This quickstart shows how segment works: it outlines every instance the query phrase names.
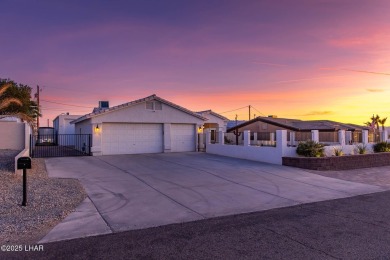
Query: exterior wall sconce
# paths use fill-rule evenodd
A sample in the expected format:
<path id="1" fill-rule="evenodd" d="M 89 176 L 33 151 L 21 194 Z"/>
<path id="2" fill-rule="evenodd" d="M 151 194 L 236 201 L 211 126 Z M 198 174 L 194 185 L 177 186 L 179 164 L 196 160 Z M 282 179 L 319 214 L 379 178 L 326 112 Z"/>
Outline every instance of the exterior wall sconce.
<path id="1" fill-rule="evenodd" d="M 98 123 L 95 128 L 95 132 L 99 132 L 100 130 Z"/>

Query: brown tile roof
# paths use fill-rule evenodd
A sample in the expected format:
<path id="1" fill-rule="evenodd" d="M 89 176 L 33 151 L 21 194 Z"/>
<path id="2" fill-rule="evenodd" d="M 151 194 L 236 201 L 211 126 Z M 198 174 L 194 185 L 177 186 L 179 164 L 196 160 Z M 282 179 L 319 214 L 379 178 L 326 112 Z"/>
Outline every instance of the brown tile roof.
<path id="1" fill-rule="evenodd" d="M 236 128 L 240 128 L 251 124 L 259 121 L 277 126 L 288 129 L 294 131 L 309 131 L 313 130 L 326 131 L 332 131 L 345 130 L 349 131 L 364 130 L 368 130 L 367 127 L 350 124 L 347 124 L 329 120 L 311 120 L 305 121 L 297 119 L 278 118 L 266 117 L 258 117 L 251 120 L 236 126 L 229 129 L 228 128 L 228 132 L 235 130 Z"/>

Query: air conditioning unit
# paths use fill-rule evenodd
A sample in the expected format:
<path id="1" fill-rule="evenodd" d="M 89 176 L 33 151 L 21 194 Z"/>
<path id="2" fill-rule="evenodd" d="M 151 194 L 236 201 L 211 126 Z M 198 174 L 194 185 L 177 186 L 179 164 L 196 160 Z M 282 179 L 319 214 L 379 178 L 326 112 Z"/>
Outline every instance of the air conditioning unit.
<path id="1" fill-rule="evenodd" d="M 99 101 L 99 108 L 104 108 L 102 109 L 109 108 L 109 101 Z"/>

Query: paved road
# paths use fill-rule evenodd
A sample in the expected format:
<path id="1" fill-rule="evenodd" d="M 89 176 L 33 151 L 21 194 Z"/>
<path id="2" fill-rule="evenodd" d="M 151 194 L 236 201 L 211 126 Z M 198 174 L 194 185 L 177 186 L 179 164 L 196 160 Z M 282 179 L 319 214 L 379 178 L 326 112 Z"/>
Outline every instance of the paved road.
<path id="1" fill-rule="evenodd" d="M 0 255 L 0 259 L 317 259 L 390 259 L 390 191 L 365 195 L 349 198 L 312 203 L 260 212 L 221 217 L 180 224 L 175 224 L 153 228 L 129 231 L 80 239 L 44 244 L 44 252 L 26 252 Z"/>
<path id="2" fill-rule="evenodd" d="M 374 192 L 383 191 L 380 187 L 319 176 L 299 169 L 201 153 L 174 153 L 170 154 L 138 155 L 127 155 L 73 158 L 55 158 L 46 160 L 50 177 L 79 178 L 89 196 L 77 210 L 56 227 L 45 237 L 41 240 L 42 243 L 73 238 L 159 226 L 174 223 L 179 223 L 221 216 L 260 211 L 318 201 L 347 197 Z"/>

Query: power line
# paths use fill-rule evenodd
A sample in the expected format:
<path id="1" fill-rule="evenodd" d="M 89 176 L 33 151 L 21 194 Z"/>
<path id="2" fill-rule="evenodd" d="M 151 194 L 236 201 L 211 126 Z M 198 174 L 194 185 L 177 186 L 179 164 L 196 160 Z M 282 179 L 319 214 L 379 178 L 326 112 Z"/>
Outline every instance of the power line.
<path id="1" fill-rule="evenodd" d="M 228 113 L 231 112 L 239 110 L 245 108 L 247 108 L 249 106 L 246 106 L 232 110 L 219 113 L 220 114 Z"/>
<path id="2" fill-rule="evenodd" d="M 95 108 L 93 107 L 82 106 L 69 104 L 57 102 L 45 100 L 43 100 L 42 99 L 40 100 L 46 102 L 51 103 L 63 105 L 70 106 L 85 108 Z"/>
<path id="3" fill-rule="evenodd" d="M 262 115 L 265 116 L 265 115 L 255 108 L 256 107 L 250 106 Z"/>

